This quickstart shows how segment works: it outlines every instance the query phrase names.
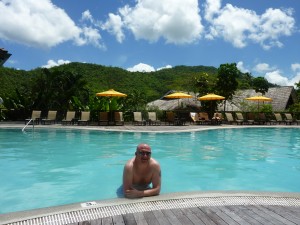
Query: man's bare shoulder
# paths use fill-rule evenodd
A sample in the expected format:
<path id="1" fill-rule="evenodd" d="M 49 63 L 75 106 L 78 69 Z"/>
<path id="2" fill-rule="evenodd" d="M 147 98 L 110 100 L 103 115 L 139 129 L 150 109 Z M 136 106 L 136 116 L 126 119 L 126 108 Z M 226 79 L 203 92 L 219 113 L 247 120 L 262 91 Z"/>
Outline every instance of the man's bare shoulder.
<path id="1" fill-rule="evenodd" d="M 160 165 L 158 161 L 157 161 L 153 158 L 151 158 L 150 163 L 151 167 L 158 168 L 156 169 L 160 169 Z"/>
<path id="2" fill-rule="evenodd" d="M 128 160 L 125 165 L 126 168 L 133 167 L 134 162 L 134 158 L 133 158 L 129 160 Z"/>

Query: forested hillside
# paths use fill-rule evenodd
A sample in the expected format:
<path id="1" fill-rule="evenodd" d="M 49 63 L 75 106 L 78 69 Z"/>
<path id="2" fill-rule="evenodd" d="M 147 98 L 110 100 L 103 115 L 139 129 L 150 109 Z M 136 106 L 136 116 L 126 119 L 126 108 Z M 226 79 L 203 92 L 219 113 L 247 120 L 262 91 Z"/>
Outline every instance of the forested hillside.
<path id="1" fill-rule="evenodd" d="M 121 68 L 104 66 L 92 64 L 76 63 L 71 63 L 49 69 L 49 71 L 71 72 L 76 75 L 81 75 L 87 83 L 87 88 L 91 95 L 111 88 L 126 93 L 130 93 L 134 90 L 144 91 L 149 101 L 159 98 L 169 90 L 173 90 L 194 91 L 193 83 L 197 77 L 206 72 L 211 78 L 216 77 L 217 72 L 217 68 L 204 66 L 177 66 L 173 68 L 160 70 L 155 72 L 145 73 L 147 72 L 130 72 Z M 34 83 L 34 80 L 42 74 L 42 69 L 37 69 L 30 71 L 25 71 L 6 68 L 0 68 L 0 96 L 3 97 L 12 95 L 17 87 L 19 89 L 25 86 L 27 87 Z"/>

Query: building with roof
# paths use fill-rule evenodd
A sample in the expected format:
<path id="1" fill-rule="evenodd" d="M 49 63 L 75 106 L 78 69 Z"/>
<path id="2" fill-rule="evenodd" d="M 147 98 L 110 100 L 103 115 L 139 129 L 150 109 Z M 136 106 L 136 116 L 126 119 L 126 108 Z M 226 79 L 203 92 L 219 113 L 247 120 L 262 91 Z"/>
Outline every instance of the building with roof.
<path id="1" fill-rule="evenodd" d="M 264 104 L 271 104 L 274 111 L 283 111 L 289 108 L 293 104 L 297 103 L 297 97 L 296 92 L 293 86 L 281 86 L 279 87 L 275 87 L 269 88 L 267 93 L 263 96 L 267 97 L 272 98 L 272 102 L 264 102 Z M 160 99 L 151 102 L 146 105 L 149 107 L 157 107 L 158 109 L 166 111 L 171 110 L 175 110 L 181 108 L 190 108 L 201 109 L 201 102 L 197 98 L 198 95 L 194 93 L 187 93 L 194 96 L 193 98 L 183 99 L 167 99 L 163 97 L 171 92 L 171 91 L 166 94 Z M 257 104 L 257 102 L 246 100 L 247 97 L 258 96 L 262 93 L 256 93 L 254 89 L 247 89 L 245 90 L 238 90 L 233 97 L 232 100 L 227 100 L 226 103 L 225 111 L 244 111 L 243 107 L 246 105 Z M 223 102 L 218 105 L 218 111 L 224 111 L 224 106 Z"/>
<path id="2" fill-rule="evenodd" d="M 297 102 L 297 97 L 296 92 L 293 86 L 282 86 L 278 87 L 275 87 L 269 88 L 267 93 L 263 96 L 273 99 L 272 100 L 271 102 L 264 102 L 264 104 L 271 104 L 272 106 L 273 111 L 283 111 L 287 109 L 292 105 Z M 231 101 L 227 101 L 225 109 L 225 111 L 243 111 L 243 105 L 257 104 L 257 102 L 246 100 L 246 98 L 254 96 L 259 96 L 263 94 L 259 93 L 256 93 L 255 90 L 251 89 L 248 89 L 244 90 L 238 90 L 233 97 Z M 219 110 L 224 110 L 224 106 L 225 105 L 221 104 L 219 106 Z"/>
<path id="3" fill-rule="evenodd" d="M 12 54 L 8 53 L 8 51 L 2 48 L 0 48 L 0 66 L 4 66 L 3 65 L 8 59 L 11 55 Z"/>

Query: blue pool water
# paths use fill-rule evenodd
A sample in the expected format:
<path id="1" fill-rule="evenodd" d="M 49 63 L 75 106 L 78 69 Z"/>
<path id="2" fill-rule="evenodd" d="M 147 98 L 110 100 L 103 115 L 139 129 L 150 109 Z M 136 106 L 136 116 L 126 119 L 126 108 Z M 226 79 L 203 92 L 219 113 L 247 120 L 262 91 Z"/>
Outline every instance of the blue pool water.
<path id="1" fill-rule="evenodd" d="M 23 133 L 18 129 L 0 129 L 0 213 L 17 211 L 86 201 L 116 198 L 116 192 L 122 181 L 122 174 L 123 166 L 127 160 L 134 156 L 136 145 L 141 142 L 145 142 L 151 145 L 154 157 L 160 162 L 162 169 L 162 193 L 203 190 L 243 190 L 266 191 L 300 192 L 300 129 L 294 128 L 240 128 L 236 129 L 223 129 L 181 133 L 137 133 L 93 131 L 85 130 L 37 129 Z"/>

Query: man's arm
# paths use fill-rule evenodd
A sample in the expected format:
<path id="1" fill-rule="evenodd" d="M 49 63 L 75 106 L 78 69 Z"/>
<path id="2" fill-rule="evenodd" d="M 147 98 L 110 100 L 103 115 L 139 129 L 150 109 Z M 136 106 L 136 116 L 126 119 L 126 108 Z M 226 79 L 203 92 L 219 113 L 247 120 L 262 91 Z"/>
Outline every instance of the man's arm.
<path id="1" fill-rule="evenodd" d="M 133 172 L 132 165 L 128 162 L 127 162 L 124 167 L 123 174 L 123 192 L 125 196 L 126 194 L 126 190 L 127 190 L 131 189 L 132 185 L 133 176 Z"/>

